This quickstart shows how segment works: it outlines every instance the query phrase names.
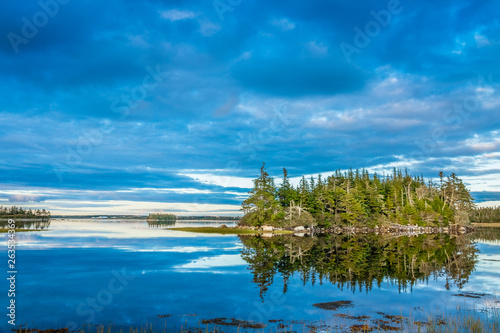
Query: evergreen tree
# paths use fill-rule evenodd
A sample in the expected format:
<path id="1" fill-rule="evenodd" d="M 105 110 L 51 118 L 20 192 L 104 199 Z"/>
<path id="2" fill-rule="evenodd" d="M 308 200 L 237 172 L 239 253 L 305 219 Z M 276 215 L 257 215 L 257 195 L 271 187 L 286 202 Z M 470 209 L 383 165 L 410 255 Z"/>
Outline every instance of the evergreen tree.
<path id="1" fill-rule="evenodd" d="M 283 210 L 279 202 L 276 198 L 277 193 L 273 178 L 269 176 L 265 169 L 265 163 L 263 163 L 260 172 L 260 177 L 254 180 L 254 188 L 249 192 L 250 196 L 242 204 L 242 209 L 245 213 L 245 215 L 242 219 L 242 223 L 255 226 L 270 225 L 277 225 L 284 216 Z"/>
<path id="2" fill-rule="evenodd" d="M 288 173 L 286 169 L 287 168 L 283 168 L 283 181 L 278 191 L 278 195 L 280 203 L 283 207 L 289 207 L 290 205 L 290 201 L 295 199 L 295 192 L 292 186 L 289 181 L 288 177 Z"/>
<path id="3" fill-rule="evenodd" d="M 271 224 L 289 226 L 314 224 L 311 219 L 324 228 L 334 224 L 363 225 L 371 226 L 387 222 L 428 226 L 445 226 L 450 223 L 467 224 L 474 205 L 471 195 L 461 180 L 453 173 L 446 177 L 443 171 L 439 173 L 440 183 L 430 181 L 426 184 L 423 176 L 411 177 L 406 170 L 394 169 L 392 175 L 380 178 L 375 174 L 371 177 L 366 170 L 349 170 L 343 173 L 338 170 L 326 179 L 310 177 L 310 181 L 303 176 L 296 188 L 291 185 L 288 176 L 287 170 L 283 168 L 283 183 L 277 191 L 274 185 L 274 180 L 266 173 L 263 164 L 260 177 L 254 181 L 255 185 L 250 197 L 243 203 L 242 207 L 246 214 L 243 220 L 254 225 Z M 283 216 L 287 217 L 282 221 Z"/>

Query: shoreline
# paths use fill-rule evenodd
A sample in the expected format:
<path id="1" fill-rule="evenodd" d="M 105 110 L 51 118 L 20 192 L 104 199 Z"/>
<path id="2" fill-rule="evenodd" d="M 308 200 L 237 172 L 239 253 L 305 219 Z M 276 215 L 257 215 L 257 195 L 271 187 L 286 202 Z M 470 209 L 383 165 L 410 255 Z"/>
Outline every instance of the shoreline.
<path id="1" fill-rule="evenodd" d="M 4 217 L 0 218 L 0 222 L 8 222 L 9 220 L 13 220 L 17 223 L 18 222 L 47 222 L 51 221 L 52 218 L 40 218 L 42 217 L 34 218 L 11 218 L 13 217 L 6 218 L 2 218 Z"/>
<path id="2" fill-rule="evenodd" d="M 15 231 L 16 233 L 21 232 L 26 232 L 43 231 L 47 231 L 47 229 L 26 229 L 16 228 Z M 0 228 L 0 233 L 8 233 L 9 230 L 14 230 L 12 229 L 10 229 Z"/>
<path id="3" fill-rule="evenodd" d="M 236 227 L 228 227 L 224 228 L 218 227 L 180 227 L 178 228 L 165 228 L 165 230 L 170 230 L 188 232 L 198 233 L 217 234 L 221 234 L 244 235 L 259 235 L 263 232 L 259 230 L 248 229 L 244 229 Z M 293 234 L 293 231 L 283 230 L 277 230 L 271 233 L 274 234 Z"/>
<path id="4" fill-rule="evenodd" d="M 439 234 L 461 235 L 470 233 L 474 231 L 473 227 L 467 226 L 451 225 L 447 227 L 431 227 L 409 226 L 401 225 L 377 226 L 372 228 L 368 227 L 357 227 L 335 226 L 327 228 L 310 227 L 312 228 L 302 227 L 290 228 L 286 229 L 273 227 L 269 226 L 253 227 L 240 226 L 230 227 L 224 225 L 220 227 L 193 227 L 167 228 L 164 230 L 170 230 L 199 233 L 220 234 L 251 235 L 262 235 L 265 237 L 269 237 L 273 235 L 284 234 L 299 236 L 322 234 L 367 234 L 404 235 Z"/>
<path id="5" fill-rule="evenodd" d="M 492 223 L 472 223 L 472 226 L 475 227 L 500 227 L 500 222 L 496 222 Z"/>

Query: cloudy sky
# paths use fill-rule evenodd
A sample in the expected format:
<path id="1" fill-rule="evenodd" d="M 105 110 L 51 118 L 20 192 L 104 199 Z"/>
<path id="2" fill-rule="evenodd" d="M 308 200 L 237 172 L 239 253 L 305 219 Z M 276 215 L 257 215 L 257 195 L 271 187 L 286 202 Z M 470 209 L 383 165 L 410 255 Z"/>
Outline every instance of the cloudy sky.
<path id="1" fill-rule="evenodd" d="M 50 209 L 55 214 L 146 214 L 153 211 L 169 211 L 181 214 L 239 214 L 239 205 L 264 160 L 270 173 L 279 178 L 283 166 L 294 176 L 329 173 L 333 170 L 364 167 L 373 172 L 384 172 L 395 166 L 432 178 L 441 170 L 456 173 L 467 182 L 477 201 L 487 206 L 500 199 L 500 5 L 495 0 L 445 1 L 416 0 L 364 1 L 259 1 L 237 0 L 196 1 L 124 0 L 95 1 L 44 0 L 27 2 L 5 1 L 0 16 L 0 204 Z"/>

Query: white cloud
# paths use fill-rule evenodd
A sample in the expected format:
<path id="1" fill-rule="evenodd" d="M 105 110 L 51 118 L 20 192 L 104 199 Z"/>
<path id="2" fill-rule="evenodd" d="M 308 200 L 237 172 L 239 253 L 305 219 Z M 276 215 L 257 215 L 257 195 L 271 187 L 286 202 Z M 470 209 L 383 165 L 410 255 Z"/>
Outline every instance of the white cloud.
<path id="1" fill-rule="evenodd" d="M 320 57 L 324 56 L 328 54 L 328 46 L 324 45 L 323 43 L 319 43 L 315 41 L 312 41 L 308 43 L 307 42 L 306 46 L 310 53 L 314 56 Z"/>
<path id="2" fill-rule="evenodd" d="M 160 13 L 163 18 L 173 22 L 181 20 L 192 19 L 196 17 L 197 15 L 196 13 L 188 10 L 184 10 L 172 9 L 173 10 L 160 11 Z"/>
<path id="3" fill-rule="evenodd" d="M 157 192 L 161 192 L 183 194 L 211 194 L 215 192 L 208 190 L 203 190 L 192 188 L 132 188 L 134 189 L 124 190 L 119 190 L 115 192 L 135 193 L 139 192 L 148 192 L 152 191 Z"/>
<path id="4" fill-rule="evenodd" d="M 281 19 L 274 19 L 269 23 L 271 24 L 283 31 L 289 31 L 294 29 L 295 28 L 295 24 L 287 19 L 285 18 Z"/>
<path id="5" fill-rule="evenodd" d="M 500 173 L 492 173 L 487 175 L 473 176 L 464 176 L 460 177 L 471 191 L 476 192 L 487 191 L 491 191 L 495 192 L 499 191 L 500 187 Z"/>
<path id="6" fill-rule="evenodd" d="M 240 206 L 227 204 L 212 204 L 181 202 L 177 203 L 165 202 L 143 201 L 119 200 L 99 200 L 97 197 L 96 200 L 45 200 L 42 205 L 40 203 L 29 205 L 33 209 L 44 208 L 49 210 L 54 215 L 147 215 L 148 213 L 165 212 L 172 213 L 178 215 L 221 215 L 232 216 L 241 215 Z"/>
<path id="7" fill-rule="evenodd" d="M 12 203 L 23 202 L 41 202 L 45 199 L 41 196 L 36 194 L 14 194 L 9 196 L 8 201 Z"/>
<path id="8" fill-rule="evenodd" d="M 483 202 L 475 204 L 479 207 L 500 207 L 500 201 L 485 201 Z"/>
<path id="9" fill-rule="evenodd" d="M 217 33 L 221 28 L 222 27 L 218 24 L 214 23 L 210 21 L 201 21 L 200 24 L 200 33 L 205 36 L 211 36 Z"/>
<path id="10" fill-rule="evenodd" d="M 183 265 L 178 266 L 175 268 L 182 269 L 194 269 L 192 268 L 201 269 L 207 269 L 217 267 L 225 267 L 242 266 L 246 266 L 247 264 L 241 257 L 238 253 L 234 255 L 222 255 L 210 257 L 204 257 L 195 260 Z"/>
<path id="11" fill-rule="evenodd" d="M 488 39 L 488 38 L 478 33 L 477 32 L 474 36 L 475 42 L 476 40 L 476 45 L 478 48 L 486 46 L 491 45 L 491 43 Z"/>
<path id="12" fill-rule="evenodd" d="M 482 134 L 475 134 L 471 137 L 460 142 L 453 146 L 448 148 L 449 151 L 463 150 L 464 148 L 468 148 L 473 151 L 478 153 L 478 156 L 488 164 L 492 167 L 496 167 L 500 168 L 500 160 L 498 160 L 498 156 L 497 152 L 500 151 L 500 136 L 498 131 L 492 131 Z M 481 156 L 480 153 L 484 153 Z"/>
<path id="13" fill-rule="evenodd" d="M 143 35 L 132 35 L 130 34 L 126 37 L 128 37 L 129 42 L 132 47 L 136 47 L 145 48 L 150 46 L 148 42 L 145 40 Z"/>
<path id="14" fill-rule="evenodd" d="M 180 173 L 177 175 L 189 177 L 203 184 L 215 185 L 225 187 L 253 188 L 253 178 L 237 177 L 233 176 L 217 175 L 209 173 L 202 174 L 200 173 Z"/>
<path id="15" fill-rule="evenodd" d="M 453 54 L 461 55 L 466 45 L 466 42 L 462 42 L 461 40 L 457 38 L 455 41 L 456 48 L 453 50 L 452 51 Z"/>

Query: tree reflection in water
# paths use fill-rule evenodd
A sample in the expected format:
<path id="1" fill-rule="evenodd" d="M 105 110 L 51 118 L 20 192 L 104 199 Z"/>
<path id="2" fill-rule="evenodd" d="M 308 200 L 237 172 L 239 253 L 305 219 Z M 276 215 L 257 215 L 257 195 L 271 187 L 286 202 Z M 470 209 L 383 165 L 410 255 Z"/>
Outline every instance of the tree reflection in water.
<path id="1" fill-rule="evenodd" d="M 50 220 L 34 219 L 27 221 L 22 221 L 16 220 L 15 225 L 16 225 L 16 229 L 27 230 L 41 230 L 48 229 L 50 225 Z M 7 229 L 9 224 L 8 225 L 8 221 L 0 221 L 0 229 Z"/>
<path id="2" fill-rule="evenodd" d="M 152 228 L 162 228 L 167 226 L 171 226 L 175 225 L 176 221 L 175 220 L 171 221 L 150 220 L 149 220 L 147 220 L 148 226 Z"/>
<path id="3" fill-rule="evenodd" d="M 274 275 L 279 274 L 284 280 L 283 293 L 287 292 L 289 278 L 298 273 L 304 285 L 329 282 L 338 286 L 342 290 L 349 287 L 354 293 L 356 290 L 369 292 L 375 285 L 380 287 L 384 280 L 398 286 L 399 292 L 410 290 L 417 282 L 425 282 L 432 278 L 444 277 L 447 290 L 454 285 L 461 288 L 467 283 L 477 261 L 477 249 L 470 235 L 452 236 L 446 234 L 390 237 L 386 235 L 364 234 L 355 236 L 349 235 L 323 235 L 311 237 L 300 237 L 283 235 L 266 238 L 258 236 L 239 236 L 244 246 L 242 257 L 248 264 L 254 276 L 252 281 L 259 286 L 261 299 L 263 298 L 269 286 L 273 284 Z"/>

